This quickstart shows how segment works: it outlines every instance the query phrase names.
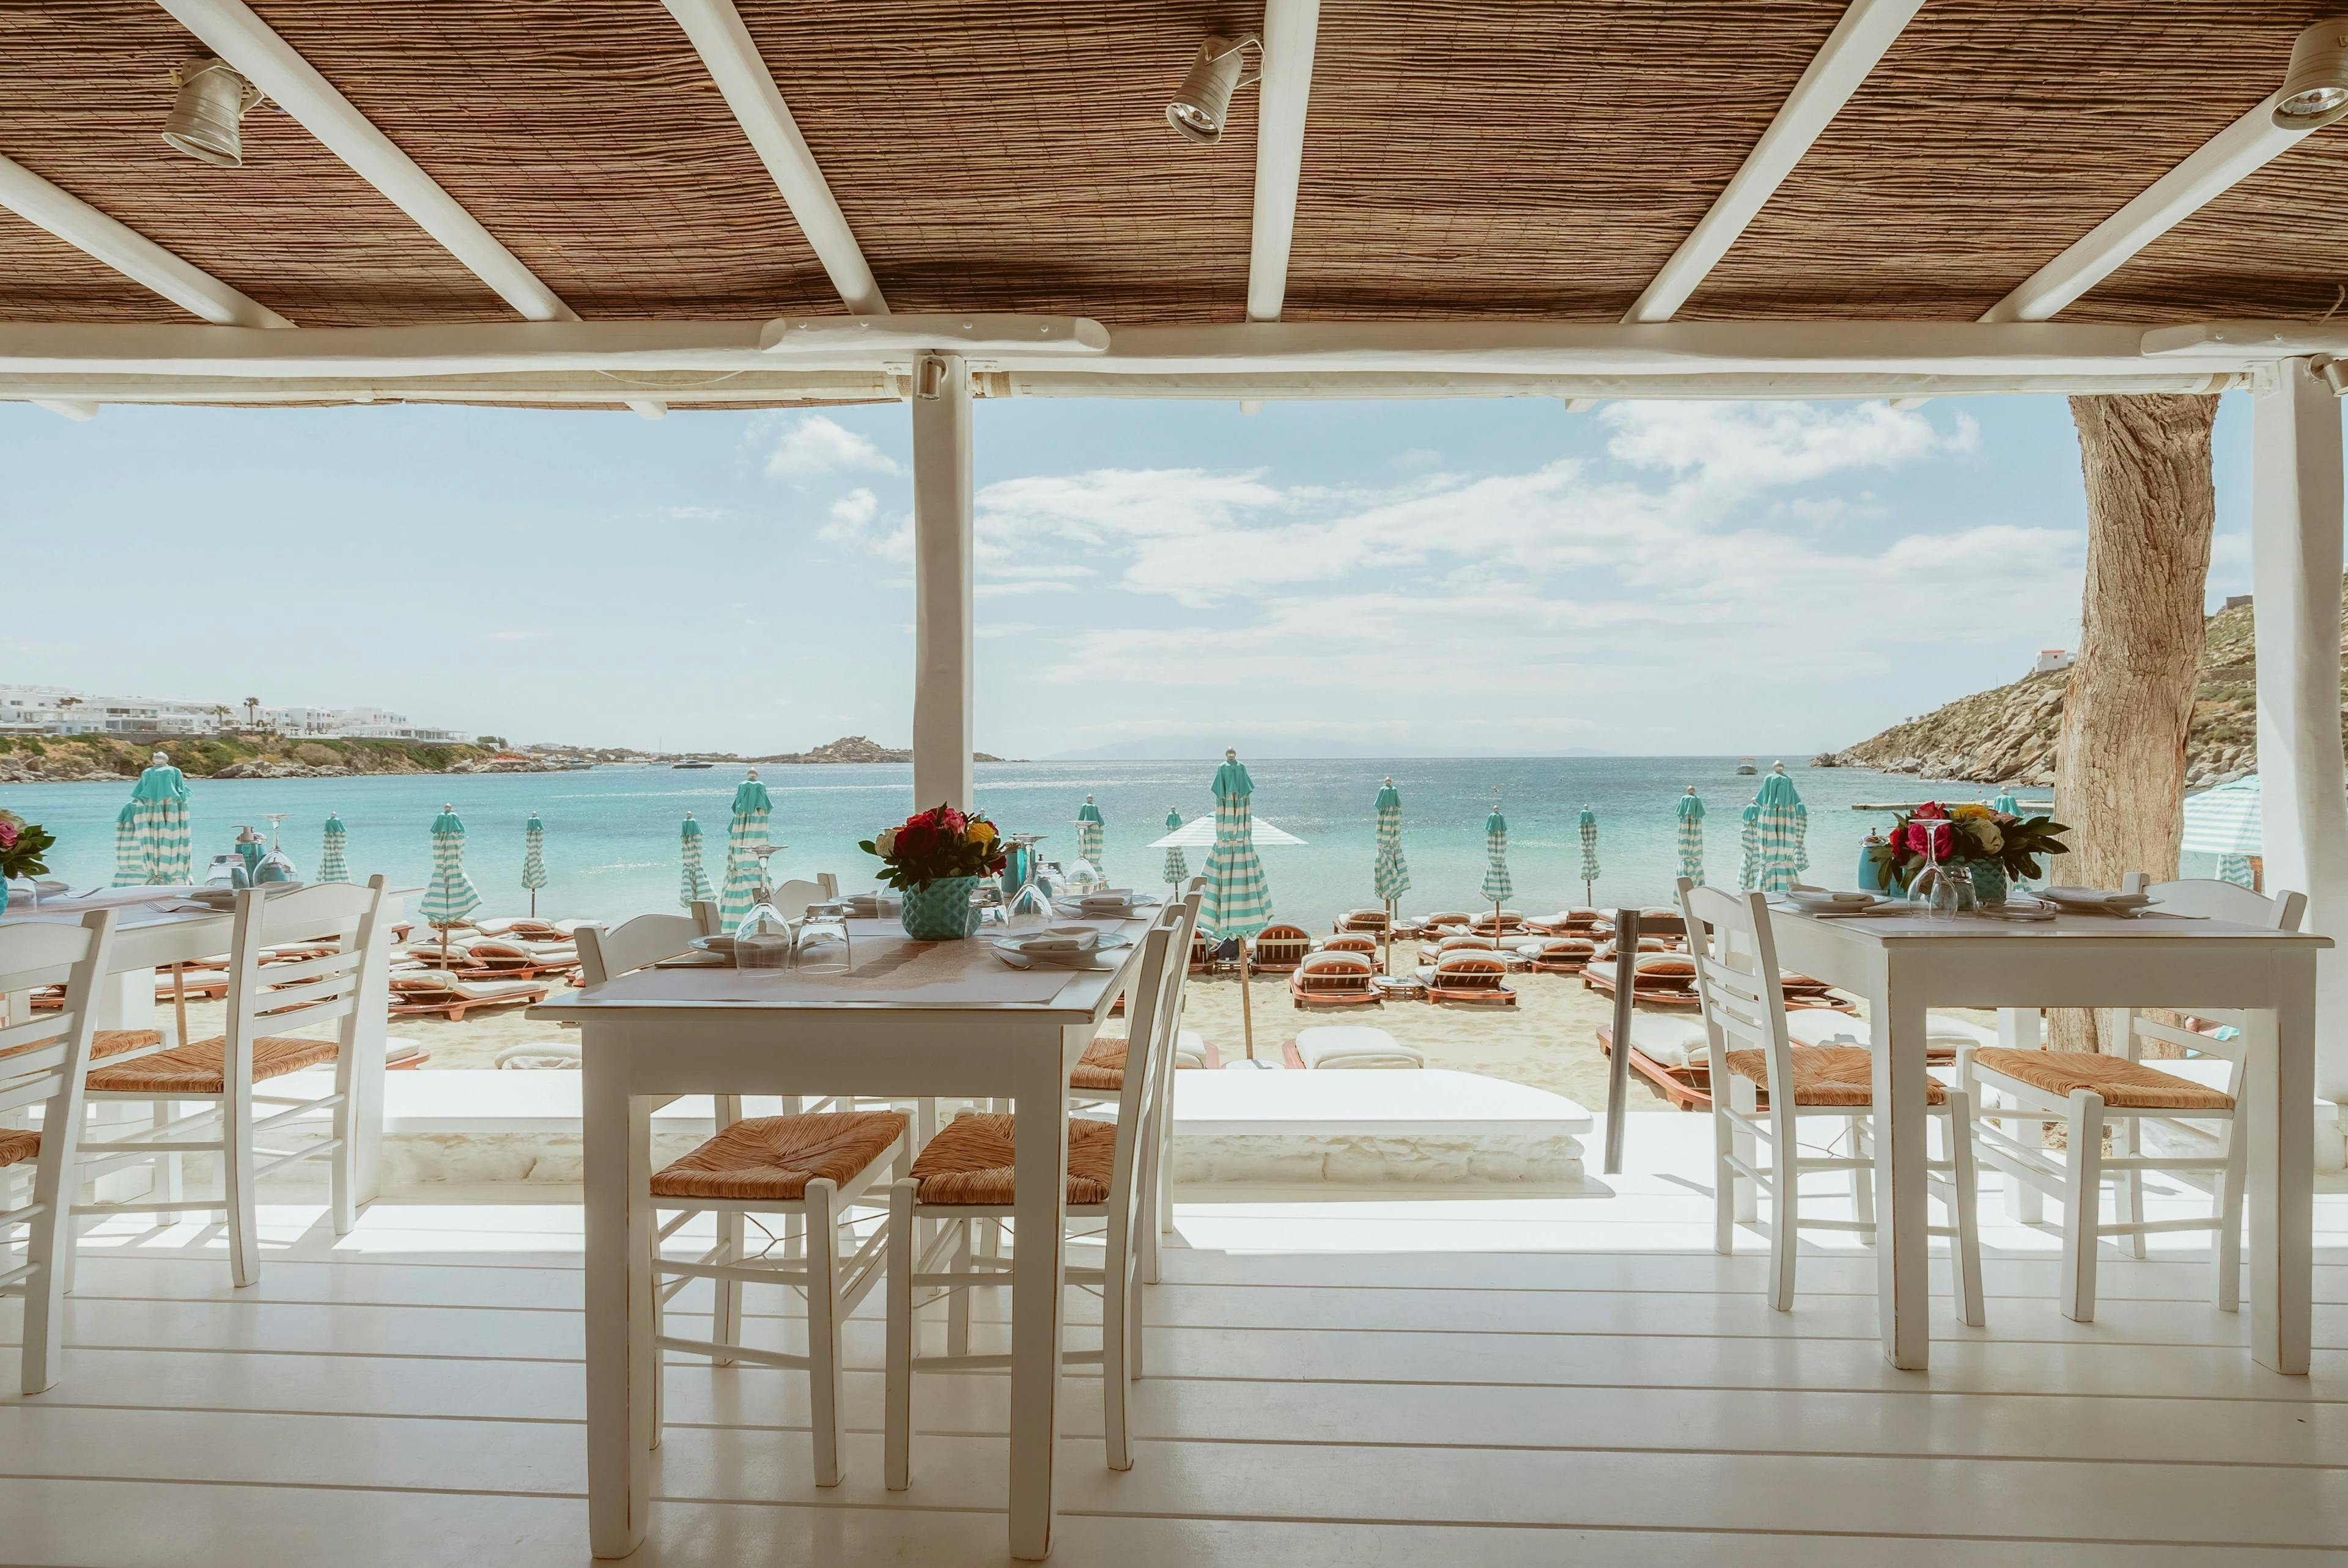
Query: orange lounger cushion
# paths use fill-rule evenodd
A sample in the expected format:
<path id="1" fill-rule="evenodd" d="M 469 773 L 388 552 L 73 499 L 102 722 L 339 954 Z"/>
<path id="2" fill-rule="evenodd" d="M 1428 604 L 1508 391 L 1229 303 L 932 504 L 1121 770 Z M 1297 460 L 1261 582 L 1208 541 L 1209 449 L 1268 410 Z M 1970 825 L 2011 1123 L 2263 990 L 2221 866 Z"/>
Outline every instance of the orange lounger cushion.
<path id="1" fill-rule="evenodd" d="M 804 1198 L 808 1182 L 824 1178 L 844 1186 L 890 1153 L 909 1124 L 906 1116 L 891 1112 L 801 1114 L 750 1119 L 735 1123 L 652 1176 L 649 1189 L 655 1197 L 752 1201 L 797 1201 Z"/>
<path id="2" fill-rule="evenodd" d="M 87 1085 L 91 1091 L 211 1096 L 225 1092 L 225 1038 L 217 1037 L 111 1067 L 94 1068 L 88 1075 Z M 334 1040 L 291 1036 L 261 1038 L 252 1041 L 253 1078 L 257 1083 L 336 1059 L 340 1046 Z"/>
<path id="3" fill-rule="evenodd" d="M 1004 1205 L 1014 1201 L 1015 1115 L 973 1112 L 959 1117 L 931 1139 L 911 1168 L 922 1204 Z M 1068 1170 L 1066 1202 L 1075 1205 L 1097 1204 L 1107 1202 L 1116 1132 L 1116 1123 L 1074 1117 L 1068 1122 Z"/>

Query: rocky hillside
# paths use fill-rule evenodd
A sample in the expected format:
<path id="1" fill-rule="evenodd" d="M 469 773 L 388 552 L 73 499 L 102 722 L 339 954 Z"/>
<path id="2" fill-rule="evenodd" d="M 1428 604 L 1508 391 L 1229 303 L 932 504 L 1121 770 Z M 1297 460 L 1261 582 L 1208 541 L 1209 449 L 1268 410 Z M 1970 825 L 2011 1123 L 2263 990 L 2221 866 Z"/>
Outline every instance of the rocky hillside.
<path id="1" fill-rule="evenodd" d="M 1849 748 L 1816 758 L 1816 765 L 1864 767 L 1985 783 L 2052 784 L 2068 671 L 2062 671 L 2024 680 L 1960 700 Z M 2256 768 L 2255 672 L 2253 649 L 2253 605 L 2222 610 L 2207 620 L 2200 679 L 2188 744 L 2188 785 L 2198 788 L 2240 775 Z M 2348 664 L 2348 587 L 2343 589 L 2343 664 Z M 2348 743 L 2348 714 L 2343 715 L 2343 741 Z M 2343 698 L 2348 698 L 2348 676 L 2343 677 Z"/>
<path id="2" fill-rule="evenodd" d="M 393 740 L 353 740 L 293 737 L 261 733 L 228 733 L 206 737 L 174 738 L 162 743 L 174 764 L 189 775 L 229 779 L 374 774 L 541 771 L 557 765 L 471 744 L 439 745 Z M 83 782 L 137 778 L 156 747 L 93 734 L 67 737 L 0 736 L 0 783 Z"/>

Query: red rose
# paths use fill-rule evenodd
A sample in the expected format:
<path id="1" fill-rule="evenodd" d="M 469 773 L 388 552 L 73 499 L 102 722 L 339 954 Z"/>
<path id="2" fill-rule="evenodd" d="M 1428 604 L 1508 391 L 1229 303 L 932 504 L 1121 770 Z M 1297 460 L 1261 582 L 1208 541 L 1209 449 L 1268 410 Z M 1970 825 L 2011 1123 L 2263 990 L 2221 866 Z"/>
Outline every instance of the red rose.
<path id="1" fill-rule="evenodd" d="M 963 814 L 949 807 L 941 806 L 941 824 L 947 832 L 958 835 L 963 831 L 967 820 Z"/>
<path id="2" fill-rule="evenodd" d="M 1928 802 L 1918 807 L 1913 815 L 1916 819 L 1932 820 L 1937 819 L 1945 820 L 1948 813 L 1936 802 Z"/>

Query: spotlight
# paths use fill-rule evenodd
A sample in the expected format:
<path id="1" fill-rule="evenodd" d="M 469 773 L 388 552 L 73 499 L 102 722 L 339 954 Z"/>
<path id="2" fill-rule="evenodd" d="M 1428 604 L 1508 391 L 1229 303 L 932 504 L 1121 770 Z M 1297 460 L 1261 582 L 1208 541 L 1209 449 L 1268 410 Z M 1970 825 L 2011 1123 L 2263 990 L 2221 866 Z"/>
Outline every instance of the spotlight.
<path id="1" fill-rule="evenodd" d="M 2274 126 L 2289 131 L 2312 131 L 2348 116 L 2348 17 L 2337 17 L 2320 22 L 2303 30 L 2295 42 L 2287 76 L 2272 115 Z"/>
<path id="2" fill-rule="evenodd" d="M 172 71 L 171 79 L 178 91 L 161 135 L 169 145 L 210 165 L 226 168 L 242 168 L 241 116 L 263 100 L 263 92 L 217 56 L 207 56 Z"/>
<path id="3" fill-rule="evenodd" d="M 1237 37 L 1209 36 L 1201 46 L 1178 92 L 1165 111 L 1168 123 L 1186 139 L 1209 146 L 1220 140 L 1232 95 L 1238 87 L 1261 79 L 1261 67 L 1254 76 L 1243 76 L 1242 50 L 1253 46 L 1262 56 L 1262 40 L 1259 35 L 1251 34 Z"/>

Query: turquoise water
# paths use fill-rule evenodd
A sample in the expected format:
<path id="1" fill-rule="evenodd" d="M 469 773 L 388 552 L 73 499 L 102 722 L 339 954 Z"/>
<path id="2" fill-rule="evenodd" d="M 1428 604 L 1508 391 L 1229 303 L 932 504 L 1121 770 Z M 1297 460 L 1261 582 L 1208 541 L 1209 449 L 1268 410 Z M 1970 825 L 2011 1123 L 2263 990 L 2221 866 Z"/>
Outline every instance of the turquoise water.
<path id="1" fill-rule="evenodd" d="M 1497 784 L 1510 829 L 1511 906 L 1533 912 L 1582 902 L 1577 814 L 1586 802 L 1601 822 L 1599 905 L 1665 902 L 1676 868 L 1674 803 L 1690 784 L 1705 802 L 1708 880 L 1735 885 L 1739 814 L 1760 781 L 1735 774 L 1737 758 L 1423 759 L 1251 762 L 1256 814 L 1306 841 L 1262 852 L 1279 916 L 1317 928 L 1344 908 L 1373 904 L 1374 794 L 1389 774 L 1403 794 L 1406 851 L 1414 883 L 1405 910 L 1476 907 L 1484 864 L 1484 825 Z M 534 809 L 547 825 L 541 914 L 612 919 L 676 906 L 679 819 L 690 809 L 705 826 L 709 876 L 721 881 L 725 828 L 736 770 L 613 768 L 567 774 L 191 782 L 197 865 L 229 848 L 238 825 L 284 811 L 283 845 L 305 875 L 315 867 L 325 814 L 341 814 L 354 876 L 386 872 L 396 886 L 420 886 L 428 872 L 428 824 L 444 801 L 453 803 L 469 828 L 466 864 L 491 914 L 521 911 L 522 823 Z M 1187 818 L 1211 812 L 1211 761 L 980 764 L 978 802 L 1005 830 L 1043 832 L 1047 858 L 1073 856 L 1075 813 L 1089 792 L 1107 821 L 1106 868 L 1118 884 L 1156 885 L 1164 852 L 1148 849 L 1171 805 Z M 873 886 L 872 863 L 854 844 L 912 809 L 907 765 L 767 767 L 760 770 L 774 796 L 778 876 L 835 871 L 847 889 Z M 1787 764 L 1808 808 L 1814 879 L 1850 886 L 1863 835 L 1889 819 L 1848 809 L 1853 802 L 1983 798 L 1985 789 L 1853 770 L 1814 770 Z M 113 820 L 130 786 L 126 783 L 0 786 L 0 804 L 57 834 L 52 872 L 78 887 L 111 881 Z"/>

